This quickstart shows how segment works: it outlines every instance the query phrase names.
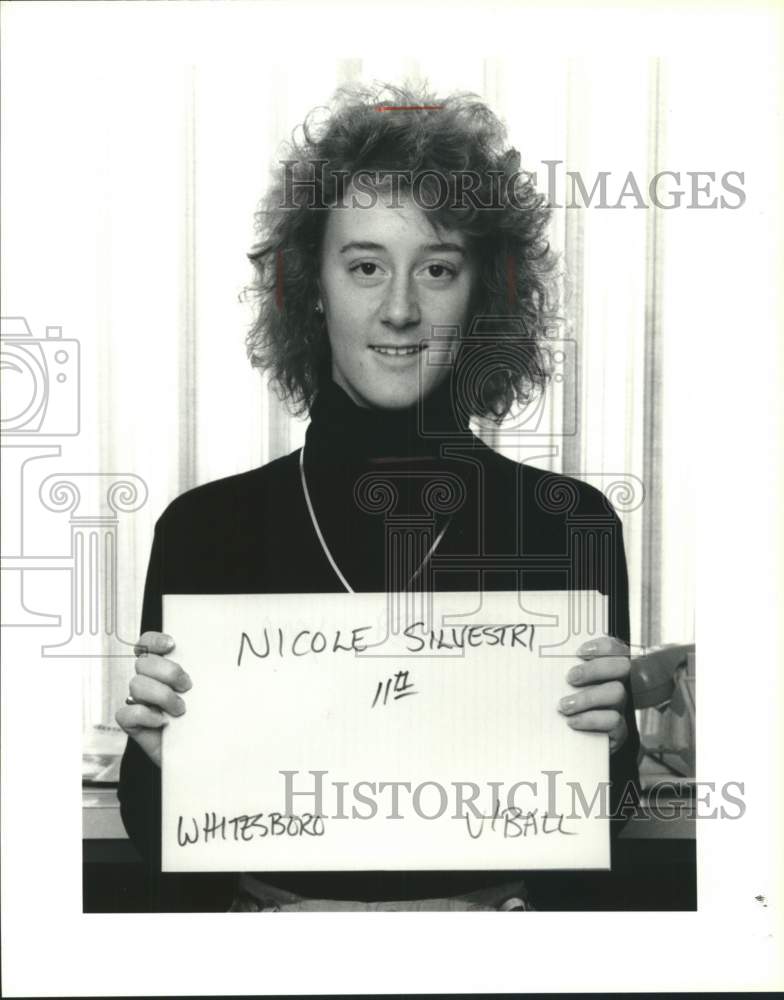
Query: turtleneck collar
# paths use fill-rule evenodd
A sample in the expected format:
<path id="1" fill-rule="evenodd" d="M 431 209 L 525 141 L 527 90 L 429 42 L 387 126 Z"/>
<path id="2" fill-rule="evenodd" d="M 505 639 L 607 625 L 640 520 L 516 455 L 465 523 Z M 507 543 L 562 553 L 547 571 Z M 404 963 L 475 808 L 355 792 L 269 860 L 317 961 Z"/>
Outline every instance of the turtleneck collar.
<path id="1" fill-rule="evenodd" d="M 376 458 L 402 458 L 438 456 L 444 440 L 459 441 L 472 439 L 467 418 L 463 423 L 454 411 L 451 383 L 448 378 L 421 403 L 400 409 L 365 408 L 357 405 L 341 387 L 330 378 L 323 381 L 310 412 L 311 421 L 306 438 L 308 450 L 325 458 L 340 456 L 369 460 Z"/>

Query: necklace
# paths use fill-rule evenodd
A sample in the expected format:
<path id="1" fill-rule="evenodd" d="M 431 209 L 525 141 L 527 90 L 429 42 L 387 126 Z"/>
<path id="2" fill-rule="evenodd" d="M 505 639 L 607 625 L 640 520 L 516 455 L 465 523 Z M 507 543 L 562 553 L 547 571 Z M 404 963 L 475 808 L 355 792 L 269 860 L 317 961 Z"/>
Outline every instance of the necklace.
<path id="1" fill-rule="evenodd" d="M 304 453 L 305 449 L 304 444 L 300 450 L 299 461 L 300 476 L 304 496 L 312 524 L 323 551 L 334 571 L 348 593 L 355 593 L 337 564 L 329 548 L 321 530 L 312 502 L 307 484 L 304 465 Z M 409 588 L 425 567 L 443 538 L 451 521 L 451 514 L 425 556 L 422 562 L 410 578 L 407 585 Z"/>

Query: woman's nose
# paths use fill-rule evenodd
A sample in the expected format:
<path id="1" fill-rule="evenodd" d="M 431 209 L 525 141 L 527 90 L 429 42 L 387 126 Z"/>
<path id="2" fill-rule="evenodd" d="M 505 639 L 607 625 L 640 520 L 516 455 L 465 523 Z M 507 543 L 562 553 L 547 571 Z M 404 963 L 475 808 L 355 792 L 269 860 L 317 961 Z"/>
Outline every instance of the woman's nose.
<path id="1" fill-rule="evenodd" d="M 396 328 L 405 328 L 419 323 L 421 318 L 416 289 L 411 278 L 405 274 L 396 277 L 389 283 L 382 306 L 381 321 Z"/>

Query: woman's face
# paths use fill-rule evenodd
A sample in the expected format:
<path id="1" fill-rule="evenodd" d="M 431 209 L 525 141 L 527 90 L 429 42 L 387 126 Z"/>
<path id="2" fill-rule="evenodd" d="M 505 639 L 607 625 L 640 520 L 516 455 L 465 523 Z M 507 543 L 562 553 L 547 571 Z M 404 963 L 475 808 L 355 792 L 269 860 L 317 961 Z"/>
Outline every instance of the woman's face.
<path id="1" fill-rule="evenodd" d="M 332 377 L 359 406 L 402 409 L 427 396 L 448 376 L 457 351 L 457 343 L 466 324 L 475 277 L 475 266 L 461 232 L 435 230 L 424 212 L 404 196 L 394 209 L 380 196 L 373 207 L 350 207 L 330 210 L 322 248 L 319 285 L 332 356 Z M 351 187 L 345 204 L 351 206 Z"/>

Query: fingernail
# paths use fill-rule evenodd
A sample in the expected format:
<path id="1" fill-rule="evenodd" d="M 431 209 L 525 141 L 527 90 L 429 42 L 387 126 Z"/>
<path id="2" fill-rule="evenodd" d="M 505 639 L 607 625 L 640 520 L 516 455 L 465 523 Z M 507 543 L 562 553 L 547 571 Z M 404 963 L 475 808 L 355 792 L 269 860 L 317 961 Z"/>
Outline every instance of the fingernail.
<path id="1" fill-rule="evenodd" d="M 176 697 L 174 704 L 175 710 L 175 714 L 179 715 L 185 712 L 185 703 L 183 699 Z"/>
<path id="2" fill-rule="evenodd" d="M 567 718 L 567 723 L 570 727 L 575 728 L 577 724 L 578 720 L 574 717 Z"/>
<path id="3" fill-rule="evenodd" d="M 584 669 L 580 666 L 576 666 L 570 670 L 567 676 L 567 680 L 571 683 L 578 683 L 584 678 Z"/>
<path id="4" fill-rule="evenodd" d="M 167 634 L 163 634 L 161 638 L 167 650 L 171 650 L 175 644 L 173 637 Z"/>
<path id="5" fill-rule="evenodd" d="M 589 654 L 593 653 L 597 651 L 599 647 L 599 643 L 595 640 L 591 640 L 583 645 L 581 648 L 583 654 Z"/>
<path id="6" fill-rule="evenodd" d="M 575 705 L 576 701 L 576 697 L 565 697 L 560 700 L 559 705 L 561 712 L 568 713 L 572 711 Z"/>
<path id="7" fill-rule="evenodd" d="M 189 691 L 192 687 L 192 681 L 190 677 L 185 673 L 183 673 L 180 679 L 179 686 L 180 690 L 185 691 Z"/>

